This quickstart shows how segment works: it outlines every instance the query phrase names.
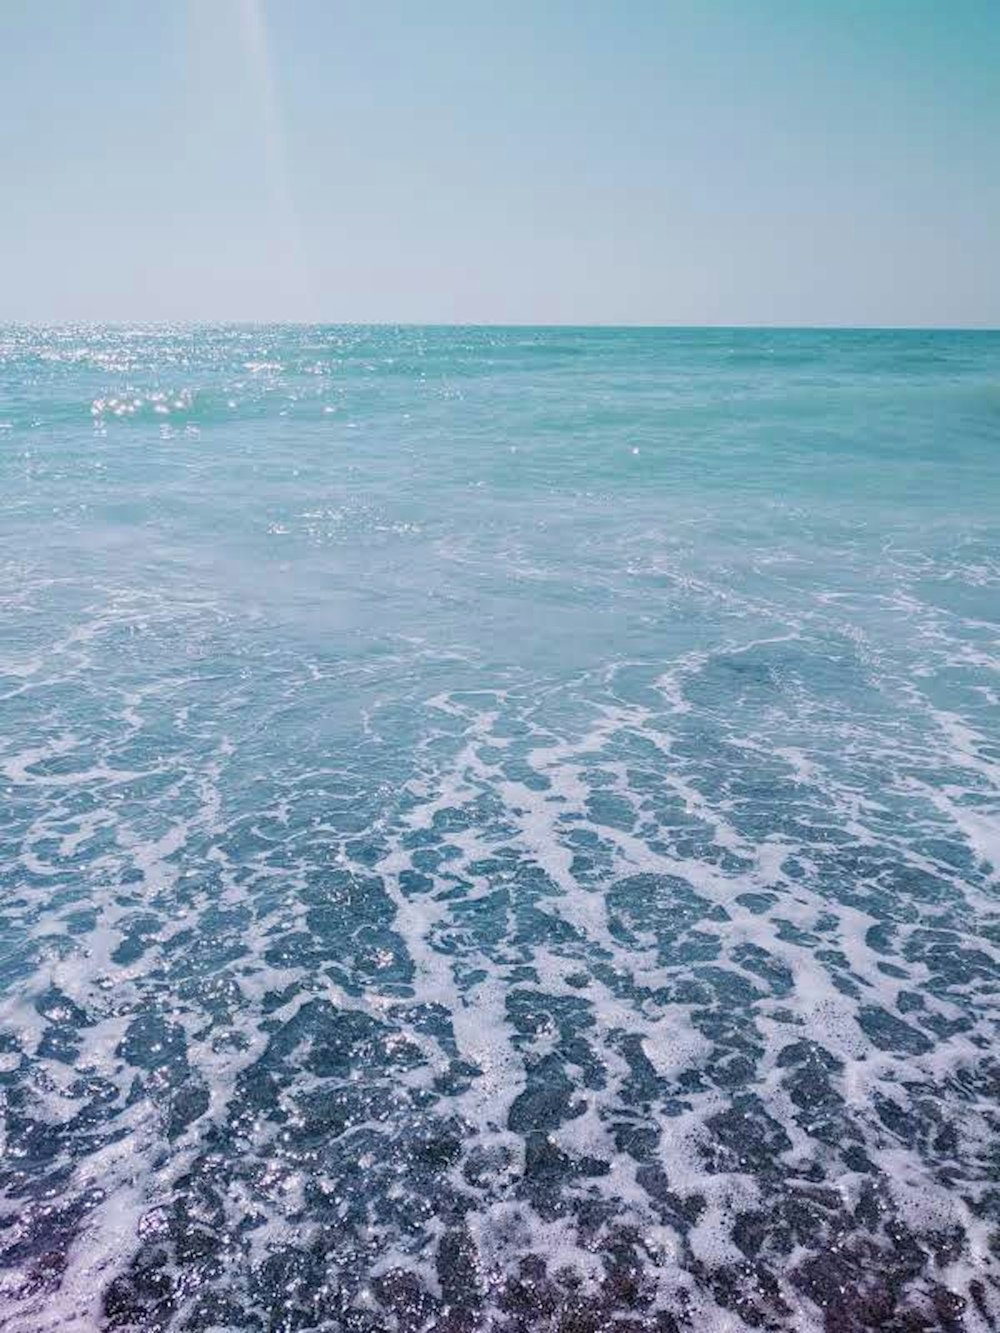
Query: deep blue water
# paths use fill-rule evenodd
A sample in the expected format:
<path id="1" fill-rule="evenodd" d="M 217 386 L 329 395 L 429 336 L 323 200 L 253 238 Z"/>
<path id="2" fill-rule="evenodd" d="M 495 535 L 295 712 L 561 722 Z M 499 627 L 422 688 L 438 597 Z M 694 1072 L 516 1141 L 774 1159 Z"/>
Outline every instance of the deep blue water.
<path id="1" fill-rule="evenodd" d="M 0 330 L 0 1324 L 14 1333 L 113 1330 L 575 1333 L 776 1329 L 986 1330 L 1000 1307 L 1000 333 L 224 328 Z"/>

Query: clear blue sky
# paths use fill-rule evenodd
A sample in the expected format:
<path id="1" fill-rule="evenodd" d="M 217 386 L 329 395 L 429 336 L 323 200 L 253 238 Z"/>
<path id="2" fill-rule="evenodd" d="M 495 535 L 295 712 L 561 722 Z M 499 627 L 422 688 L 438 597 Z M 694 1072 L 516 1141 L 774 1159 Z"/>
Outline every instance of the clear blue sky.
<path id="1" fill-rule="evenodd" d="M 356 0 L 0 0 L 0 320 L 319 319 L 332 321 L 1000 325 L 1000 0 Z"/>

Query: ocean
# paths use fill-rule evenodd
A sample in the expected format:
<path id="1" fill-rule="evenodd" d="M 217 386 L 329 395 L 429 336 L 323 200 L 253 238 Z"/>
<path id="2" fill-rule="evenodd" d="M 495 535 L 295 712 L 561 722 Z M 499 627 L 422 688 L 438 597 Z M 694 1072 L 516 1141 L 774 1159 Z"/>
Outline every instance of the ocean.
<path id="1" fill-rule="evenodd" d="M 527 1333 L 988 1330 L 1000 1307 L 1000 334 L 947 332 L 156 326 L 0 330 L 0 1324 L 10 1333 L 130 1330 L 199 1333 Z"/>

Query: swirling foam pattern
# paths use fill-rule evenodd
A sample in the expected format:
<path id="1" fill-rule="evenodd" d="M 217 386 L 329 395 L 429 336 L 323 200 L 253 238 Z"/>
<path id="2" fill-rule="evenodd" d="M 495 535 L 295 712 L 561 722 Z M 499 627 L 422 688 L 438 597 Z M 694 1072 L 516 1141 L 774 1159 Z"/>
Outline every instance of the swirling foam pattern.
<path id="1" fill-rule="evenodd" d="M 1000 675 L 1000 334 L 271 328 L 0 330 L 0 1098 L 0 1321 L 9 1332 L 418 1333 L 988 1330 L 1000 1316 Z"/>

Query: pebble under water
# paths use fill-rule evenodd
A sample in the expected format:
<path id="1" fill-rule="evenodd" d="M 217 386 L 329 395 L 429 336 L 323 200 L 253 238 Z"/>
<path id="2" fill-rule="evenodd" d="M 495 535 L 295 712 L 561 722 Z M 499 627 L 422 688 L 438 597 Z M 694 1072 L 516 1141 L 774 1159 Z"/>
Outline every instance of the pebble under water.
<path id="1" fill-rule="evenodd" d="M 1000 1313 L 1000 334 L 286 327 L 0 329 L 0 1326 L 12 1333 L 537 1333 L 736 1333 L 742 1329 L 985 1333 Z"/>

